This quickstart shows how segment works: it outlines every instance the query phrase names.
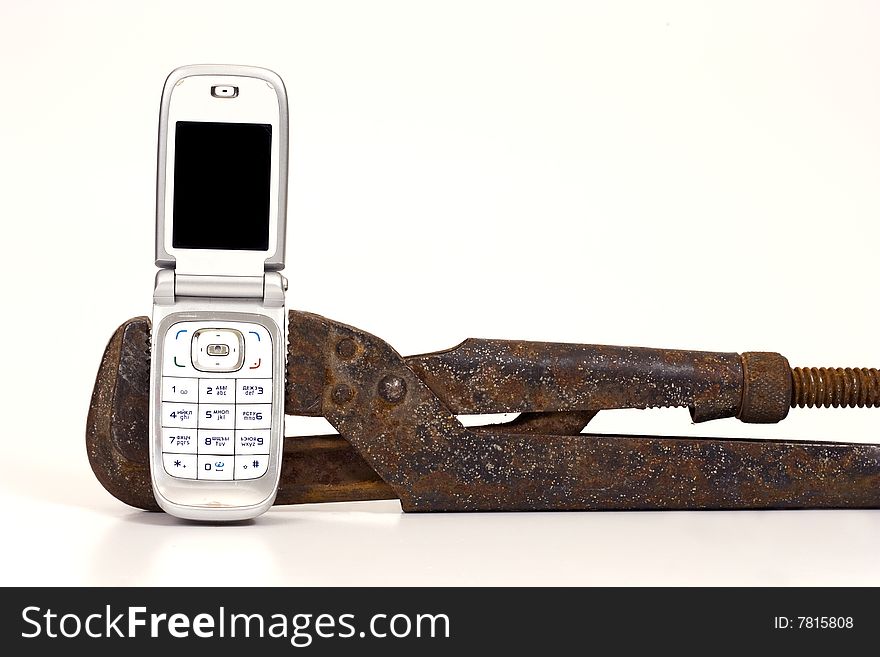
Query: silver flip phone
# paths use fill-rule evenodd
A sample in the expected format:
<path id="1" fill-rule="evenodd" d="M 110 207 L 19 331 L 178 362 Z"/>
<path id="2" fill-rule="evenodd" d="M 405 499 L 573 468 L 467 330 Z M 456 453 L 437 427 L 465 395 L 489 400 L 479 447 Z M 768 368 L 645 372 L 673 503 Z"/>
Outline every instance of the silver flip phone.
<path id="1" fill-rule="evenodd" d="M 285 254 L 288 127 L 287 97 L 280 77 L 266 69 L 241 66 L 197 65 L 175 69 L 165 81 L 160 110 L 157 184 L 156 258 L 158 268 L 154 292 L 150 397 L 150 458 L 153 490 L 158 504 L 171 515 L 196 520 L 220 521 L 253 518 L 272 506 L 279 481 L 283 435 L 283 407 L 287 327 L 285 307 L 286 279 L 280 274 Z"/>

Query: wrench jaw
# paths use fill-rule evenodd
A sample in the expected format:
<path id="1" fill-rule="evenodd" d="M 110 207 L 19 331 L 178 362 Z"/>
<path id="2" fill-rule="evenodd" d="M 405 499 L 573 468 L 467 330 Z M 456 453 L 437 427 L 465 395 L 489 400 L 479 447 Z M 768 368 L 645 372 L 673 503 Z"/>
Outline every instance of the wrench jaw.
<path id="1" fill-rule="evenodd" d="M 148 416 L 150 352 L 150 323 L 148 317 L 137 317 L 124 322 L 114 333 L 105 349 L 97 375 L 87 420 L 86 435 L 86 446 L 89 462 L 96 477 L 108 492 L 124 503 L 137 508 L 152 511 L 160 511 L 153 495 L 149 467 Z"/>
<path id="2" fill-rule="evenodd" d="M 95 381 L 86 427 L 86 449 L 90 465 L 97 479 L 108 492 L 123 503 L 144 510 L 159 511 L 150 482 L 148 436 L 150 319 L 146 317 L 135 317 L 123 323 L 114 333 L 105 349 Z M 393 499 L 397 496 L 345 439 L 337 435 L 286 437 L 283 448 L 282 469 L 276 504 L 291 504 L 388 499 Z"/>

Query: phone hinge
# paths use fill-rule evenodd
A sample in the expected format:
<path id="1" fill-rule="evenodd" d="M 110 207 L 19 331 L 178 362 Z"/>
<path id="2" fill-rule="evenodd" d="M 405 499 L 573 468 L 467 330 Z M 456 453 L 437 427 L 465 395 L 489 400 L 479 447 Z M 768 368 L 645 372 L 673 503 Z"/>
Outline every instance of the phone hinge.
<path id="1" fill-rule="evenodd" d="M 280 307 L 284 305 L 287 279 L 278 272 L 267 272 L 261 276 L 230 276 L 177 274 L 174 270 L 163 269 L 157 273 L 156 284 L 154 292 L 154 302 L 162 305 L 174 303 L 176 297 L 220 298 L 239 299 L 260 299 L 265 306 Z"/>
<path id="2" fill-rule="evenodd" d="M 179 274 L 175 273 L 175 295 L 187 297 L 232 298 L 263 298 L 263 276 L 226 276 Z"/>

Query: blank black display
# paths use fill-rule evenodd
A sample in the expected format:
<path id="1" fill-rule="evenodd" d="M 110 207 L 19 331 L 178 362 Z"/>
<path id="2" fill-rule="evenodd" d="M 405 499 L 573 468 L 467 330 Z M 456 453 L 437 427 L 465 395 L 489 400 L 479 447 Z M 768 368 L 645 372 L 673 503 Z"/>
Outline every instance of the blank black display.
<path id="1" fill-rule="evenodd" d="M 266 124 L 177 121 L 175 129 L 173 224 L 172 244 L 174 248 L 240 250 L 268 250 L 269 240 L 270 189 L 272 125 Z"/>

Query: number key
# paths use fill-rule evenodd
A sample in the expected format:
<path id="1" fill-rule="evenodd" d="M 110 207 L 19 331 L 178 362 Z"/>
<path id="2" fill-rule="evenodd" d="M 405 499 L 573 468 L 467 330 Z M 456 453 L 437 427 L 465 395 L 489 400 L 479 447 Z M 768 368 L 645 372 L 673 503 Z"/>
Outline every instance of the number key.
<path id="1" fill-rule="evenodd" d="M 161 424 L 165 427 L 195 428 L 197 421 L 197 413 L 198 405 L 193 403 L 162 402 L 162 415 Z"/>
<path id="2" fill-rule="evenodd" d="M 204 455 L 200 454 L 198 457 L 198 479 L 215 480 L 232 480 L 234 473 L 234 457 L 230 455 Z"/>
<path id="3" fill-rule="evenodd" d="M 198 428 L 225 429 L 233 429 L 235 421 L 235 405 L 231 404 L 209 404 L 202 403 L 198 405 Z"/>
<path id="4" fill-rule="evenodd" d="M 192 429 L 185 429 L 164 427 L 161 429 L 162 439 L 162 452 L 174 453 L 197 454 L 197 437 L 196 430 Z"/>
<path id="5" fill-rule="evenodd" d="M 244 403 L 271 403 L 272 399 L 272 379 L 236 379 L 236 399 L 239 404 Z"/>
<path id="6" fill-rule="evenodd" d="M 197 402 L 198 388 L 197 379 L 193 378 L 171 377 L 165 376 L 162 380 L 162 400 L 170 402 Z"/>
<path id="7" fill-rule="evenodd" d="M 234 445 L 233 430 L 200 429 L 198 432 L 198 454 L 234 454 Z"/>
<path id="8" fill-rule="evenodd" d="M 236 429 L 243 429 L 271 428 L 271 422 L 272 404 L 238 404 L 236 408 Z"/>
<path id="9" fill-rule="evenodd" d="M 204 378 L 198 380 L 199 394 L 199 401 L 203 403 L 209 402 L 226 403 L 235 403 L 235 383 L 233 379 L 214 379 Z"/>
<path id="10" fill-rule="evenodd" d="M 235 432 L 235 454 L 267 454 L 270 450 L 270 437 L 271 431 L 268 429 L 257 429 L 247 430 L 237 429 Z"/>

